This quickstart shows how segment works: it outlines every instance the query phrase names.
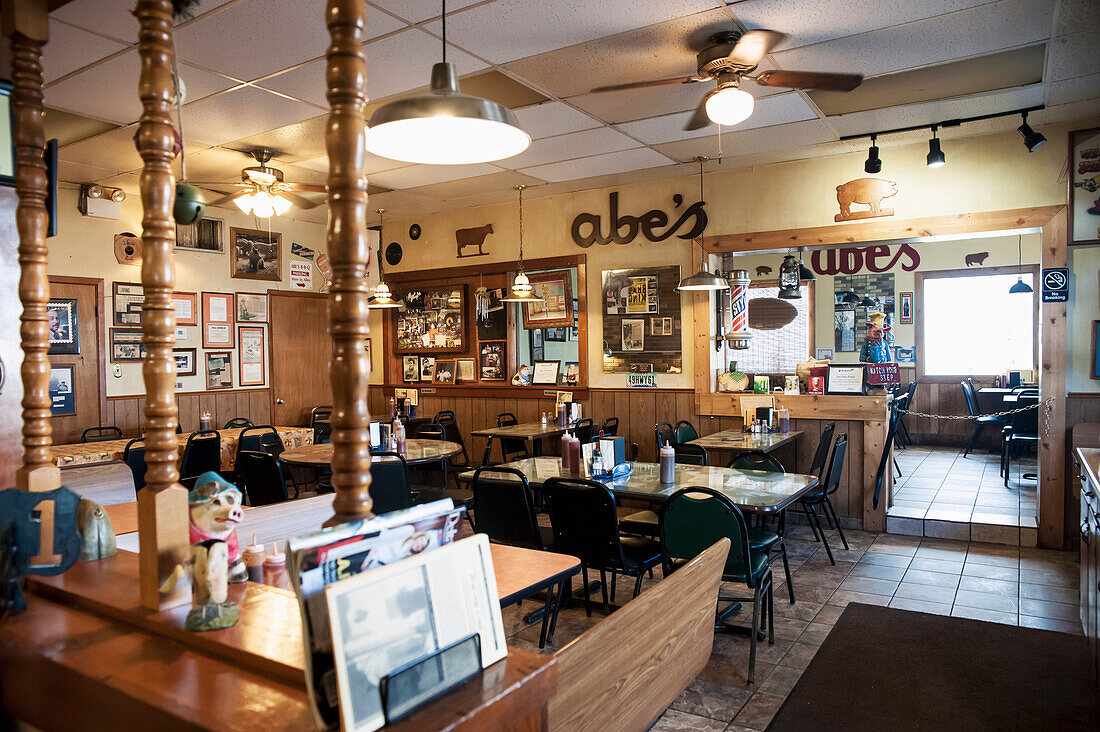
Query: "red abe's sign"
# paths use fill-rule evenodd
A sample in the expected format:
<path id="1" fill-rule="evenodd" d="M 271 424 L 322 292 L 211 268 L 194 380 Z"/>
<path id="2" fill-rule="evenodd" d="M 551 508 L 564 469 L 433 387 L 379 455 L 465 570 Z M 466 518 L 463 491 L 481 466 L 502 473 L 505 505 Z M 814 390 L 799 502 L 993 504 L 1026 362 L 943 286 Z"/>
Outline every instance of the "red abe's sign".
<path id="1" fill-rule="evenodd" d="M 881 386 L 891 384 L 901 384 L 899 364 L 897 363 L 866 364 L 866 382 L 868 386 Z"/>
<path id="2" fill-rule="evenodd" d="M 892 255 L 890 246 L 878 245 L 814 251 L 810 258 L 812 268 L 817 274 L 831 276 L 839 274 L 851 275 L 859 272 L 865 268 L 871 272 L 880 273 L 892 269 L 899 264 L 904 271 L 913 271 L 920 265 L 920 254 L 910 244 L 901 244 Z"/>

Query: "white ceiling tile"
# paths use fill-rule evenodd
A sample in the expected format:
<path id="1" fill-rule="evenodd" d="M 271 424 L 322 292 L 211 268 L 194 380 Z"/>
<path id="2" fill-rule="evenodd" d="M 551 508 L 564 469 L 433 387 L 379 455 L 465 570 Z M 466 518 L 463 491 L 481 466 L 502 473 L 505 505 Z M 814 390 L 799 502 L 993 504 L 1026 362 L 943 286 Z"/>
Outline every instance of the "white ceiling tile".
<path id="1" fill-rule="evenodd" d="M 674 164 L 669 158 L 648 148 L 621 151 L 523 169 L 518 172 L 540 179 L 553 182 L 577 179 Z"/>
<path id="2" fill-rule="evenodd" d="M 91 182 L 116 175 L 117 171 L 105 168 L 84 165 L 62 160 L 58 160 L 58 181 L 65 183 L 84 183 Z"/>
<path id="3" fill-rule="evenodd" d="M 369 4 L 376 6 L 394 14 L 412 23 L 419 23 L 426 20 L 439 17 L 441 6 L 437 0 L 369 0 Z M 451 13 L 483 0 L 450 0 L 447 4 L 447 13 Z"/>
<path id="4" fill-rule="evenodd" d="M 727 158 L 785 148 L 801 148 L 838 139 L 836 135 L 822 120 L 814 119 L 787 124 L 770 126 L 747 130 L 724 132 L 721 136 L 720 147 L 718 135 L 714 135 L 656 145 L 654 147 L 660 152 L 682 162 L 690 161 L 701 154 L 716 159 L 720 150 L 723 157 Z"/>
<path id="5" fill-rule="evenodd" d="M 522 128 L 534 139 L 594 128 L 601 126 L 600 122 L 561 102 L 549 102 L 514 110 Z"/>
<path id="6" fill-rule="evenodd" d="M 501 172 L 502 168 L 486 163 L 466 165 L 413 165 L 380 173 L 370 176 L 370 183 L 394 189 L 404 189 Z"/>
<path id="7" fill-rule="evenodd" d="M 288 99 L 255 87 L 243 86 L 237 89 L 185 106 L 184 111 L 185 132 L 188 137 L 213 145 L 229 142 L 317 116 L 317 108 Z"/>
<path id="8" fill-rule="evenodd" d="M 367 59 L 367 92 L 370 101 L 429 85 L 431 64 L 442 58 L 441 41 L 418 29 L 410 29 L 404 32 L 367 44 L 365 48 Z M 257 85 L 310 102 L 327 108 L 325 73 L 326 60 L 322 59 L 259 82 Z M 460 76 L 486 68 L 486 64 L 452 47 L 448 53 L 448 61 L 454 63 Z"/>
<path id="9" fill-rule="evenodd" d="M 132 126 L 119 128 L 61 147 L 58 154 L 60 160 L 110 170 L 116 173 L 137 170 L 143 166 L 143 162 L 138 153 L 133 140 L 137 127 Z"/>
<path id="10" fill-rule="evenodd" d="M 1050 42 L 1045 80 L 1058 81 L 1082 76 L 1096 72 L 1100 67 L 1097 58 L 1096 43 L 1100 28 L 1061 37 Z"/>
<path id="11" fill-rule="evenodd" d="M 42 60 L 44 82 L 49 83 L 65 75 L 124 49 L 128 46 L 108 39 L 52 19 L 49 22 L 49 41 L 44 50 Z"/>
<path id="12" fill-rule="evenodd" d="M 376 173 L 399 168 L 408 167 L 407 163 L 377 156 L 368 152 L 363 154 L 365 159 L 365 174 L 370 175 Z M 329 169 L 328 157 L 327 155 L 317 158 L 301 161 L 294 164 L 319 172 L 327 173 Z"/>
<path id="13" fill-rule="evenodd" d="M 191 181 L 206 182 L 219 182 L 233 184 L 241 181 L 241 172 L 243 168 L 256 165 L 255 160 L 250 156 L 237 151 L 218 147 L 214 147 L 194 152 L 189 152 L 187 156 L 188 176 Z M 277 160 L 270 163 L 274 167 L 280 167 Z"/>
<path id="14" fill-rule="evenodd" d="M 459 46 L 495 63 L 503 63 L 704 11 L 715 9 L 715 0 L 663 0 L 659 2 L 639 2 L 635 0 L 606 0 L 596 3 L 579 0 L 510 0 L 482 5 L 448 16 L 448 38 Z M 433 21 L 425 26 L 434 32 L 439 33 L 439 21 Z"/>
<path id="15" fill-rule="evenodd" d="M 45 91 L 45 102 L 48 106 L 120 124 L 127 124 L 137 121 L 141 114 L 141 102 L 138 95 L 138 84 L 140 72 L 140 60 L 135 49 L 73 75 L 62 81 L 47 85 Z M 198 100 L 209 95 L 235 86 L 237 82 L 216 74 L 181 63 L 180 72 L 186 86 L 188 100 Z"/>
<path id="16" fill-rule="evenodd" d="M 1060 0 L 1056 27 L 1054 35 L 1056 36 L 1074 33 L 1084 30 L 1091 30 L 1094 34 L 1100 30 L 1100 4 L 1094 0 Z"/>
<path id="17" fill-rule="evenodd" d="M 772 54 L 779 68 L 811 71 L 860 73 L 866 76 L 873 76 L 1036 43 L 1047 39 L 1051 27 L 1054 0 L 1003 0 L 964 11 Z"/>
<path id="18" fill-rule="evenodd" d="M 533 141 L 530 148 L 515 156 L 497 163 L 511 169 L 529 168 L 538 165 L 603 153 L 639 147 L 640 143 L 624 134 L 607 127 L 567 134 Z"/>
<path id="19" fill-rule="evenodd" d="M 117 39 L 130 44 L 137 44 L 139 23 L 133 12 L 135 3 L 121 0 L 72 0 L 51 13 L 52 17 L 94 32 Z M 200 0 L 199 5 L 192 10 L 192 17 L 197 17 L 230 1 L 231 0 Z M 185 18 L 177 21 L 177 25 L 190 20 Z"/>
<path id="20" fill-rule="evenodd" d="M 1045 90 L 1045 104 L 1053 106 L 1072 103 L 1089 99 L 1094 99 L 1100 97 L 1100 72 L 1062 81 L 1048 82 L 1044 84 Z"/>
<path id="21" fill-rule="evenodd" d="M 753 114 L 746 120 L 733 127 L 723 127 L 723 133 L 787 123 L 816 118 L 816 114 L 797 92 L 788 92 L 767 97 L 756 101 Z M 687 131 L 683 129 L 692 116 L 693 112 L 684 112 L 617 125 L 618 129 L 648 144 L 653 144 L 716 134 L 717 126 L 709 126 L 699 130 Z"/>

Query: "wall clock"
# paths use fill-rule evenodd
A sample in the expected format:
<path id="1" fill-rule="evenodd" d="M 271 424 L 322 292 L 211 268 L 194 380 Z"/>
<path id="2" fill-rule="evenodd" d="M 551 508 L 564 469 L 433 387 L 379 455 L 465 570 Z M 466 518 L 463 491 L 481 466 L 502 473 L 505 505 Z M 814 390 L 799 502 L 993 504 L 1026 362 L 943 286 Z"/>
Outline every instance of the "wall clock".
<path id="1" fill-rule="evenodd" d="M 409 229 L 409 235 L 412 240 L 418 240 L 422 232 L 421 227 L 417 224 L 412 224 Z"/>

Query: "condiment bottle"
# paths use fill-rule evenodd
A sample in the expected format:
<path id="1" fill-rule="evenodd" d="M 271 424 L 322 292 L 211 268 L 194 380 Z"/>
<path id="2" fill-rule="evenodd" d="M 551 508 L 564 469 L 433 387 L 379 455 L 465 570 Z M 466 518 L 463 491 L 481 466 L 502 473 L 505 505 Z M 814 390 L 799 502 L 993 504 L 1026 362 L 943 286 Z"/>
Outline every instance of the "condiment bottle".
<path id="1" fill-rule="evenodd" d="M 394 397 L 390 397 L 388 401 L 389 407 L 390 416 L 390 420 L 395 419 L 396 415 L 396 401 Z"/>
<path id="2" fill-rule="evenodd" d="M 782 407 L 778 410 L 779 416 L 779 431 L 785 434 L 790 431 L 790 412 L 786 407 Z"/>
<path id="3" fill-rule="evenodd" d="M 252 543 L 245 547 L 244 555 L 249 581 L 257 583 L 263 583 L 264 579 L 263 574 L 263 567 L 266 554 L 265 547 L 255 543 L 255 534 L 253 534 Z"/>
<path id="4" fill-rule="evenodd" d="M 577 473 L 582 473 L 582 453 L 580 440 L 576 436 L 572 436 L 570 441 L 569 448 L 571 454 L 570 461 L 572 468 L 572 472 Z"/>
<path id="5" fill-rule="evenodd" d="M 213 430 L 213 420 L 210 412 L 201 412 L 200 419 L 199 430 L 204 431 Z"/>
<path id="6" fill-rule="evenodd" d="M 561 455 L 562 471 L 565 473 L 572 473 L 577 472 L 575 466 L 572 461 L 573 456 L 572 443 L 574 438 L 568 432 L 563 435 L 561 443 Z"/>
<path id="7" fill-rule="evenodd" d="M 395 419 L 393 431 L 396 445 L 396 452 L 401 455 L 406 455 L 406 433 L 404 425 L 399 419 Z"/>
<path id="8" fill-rule="evenodd" d="M 268 557 L 263 561 L 263 583 L 269 585 L 286 589 L 290 589 L 290 584 L 286 566 L 286 555 L 277 551 Z"/>
<path id="9" fill-rule="evenodd" d="M 660 480 L 661 484 L 669 485 L 675 482 L 675 451 L 666 440 L 665 445 L 660 449 L 659 464 Z"/>

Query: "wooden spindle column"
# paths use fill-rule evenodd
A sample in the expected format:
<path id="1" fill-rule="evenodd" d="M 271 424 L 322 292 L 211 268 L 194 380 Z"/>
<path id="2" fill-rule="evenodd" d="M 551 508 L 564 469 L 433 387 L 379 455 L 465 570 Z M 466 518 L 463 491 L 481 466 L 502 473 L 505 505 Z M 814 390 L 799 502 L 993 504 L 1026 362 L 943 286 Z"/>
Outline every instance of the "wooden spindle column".
<path id="1" fill-rule="evenodd" d="M 329 161 L 327 245 L 333 273 L 330 291 L 330 317 L 333 346 L 330 374 L 333 397 L 332 420 L 334 515 L 325 525 L 371 517 L 368 390 L 370 363 L 365 341 L 369 334 L 367 271 L 370 254 L 366 238 L 365 122 L 366 70 L 364 50 L 366 15 L 364 0 L 328 0 L 326 14 L 331 43 L 327 51 L 327 96 L 331 110 L 325 137 Z"/>
<path id="2" fill-rule="evenodd" d="M 170 166 L 174 157 L 174 136 L 170 118 L 173 97 L 172 60 L 174 52 L 172 34 L 172 5 L 170 0 L 139 0 L 136 11 L 140 23 L 139 38 L 140 73 L 139 90 L 143 108 L 138 131 L 138 149 L 144 163 L 140 184 L 143 209 L 143 256 L 141 276 L 144 290 L 143 323 L 145 404 L 146 487 L 138 493 L 141 601 L 146 608 L 159 609 L 189 601 L 188 584 L 179 582 L 174 592 L 161 595 L 158 588 L 175 566 L 187 559 L 189 548 L 187 491 L 178 483 L 176 428 L 175 365 L 173 354 L 175 317 L 171 299 L 175 278 L 173 255 L 175 228 L 172 216 L 176 183 Z"/>
<path id="3" fill-rule="evenodd" d="M 23 354 L 21 373 L 23 387 L 22 414 L 23 463 L 16 475 L 16 486 L 24 490 L 49 491 L 60 485 L 60 473 L 51 460 L 50 449 L 52 444 L 51 403 L 48 389 L 50 366 L 48 357 L 49 333 L 46 309 L 49 298 L 46 239 L 48 218 L 45 202 L 47 191 L 47 173 L 44 156 L 42 49 L 48 38 L 48 23 L 45 3 L 23 2 L 4 3 L 3 13 L 4 30 L 12 45 L 13 127 L 16 190 L 19 200 L 16 213 L 20 274 L 19 293 L 23 308 L 20 331 Z"/>

